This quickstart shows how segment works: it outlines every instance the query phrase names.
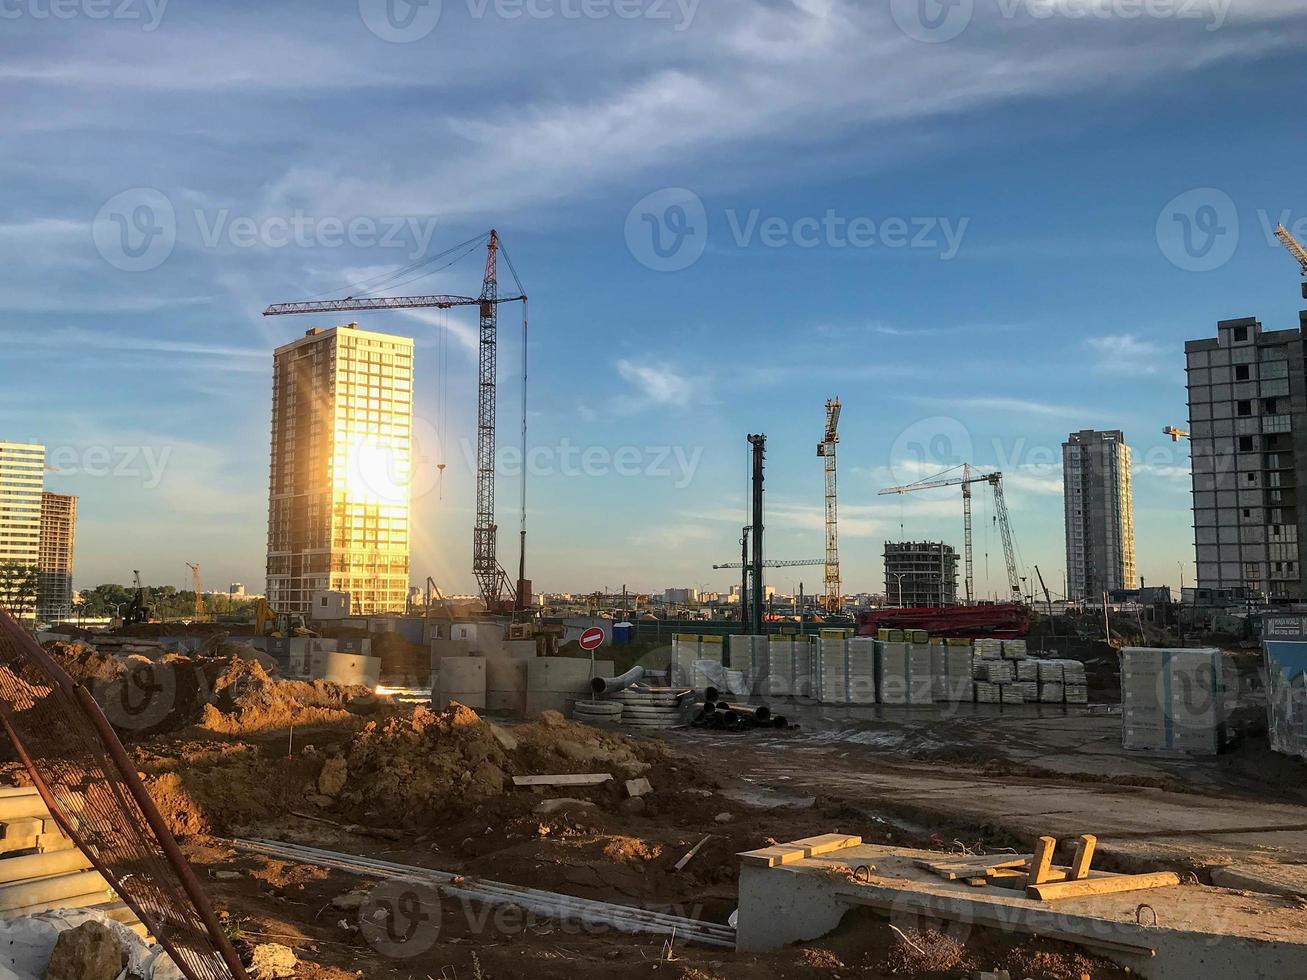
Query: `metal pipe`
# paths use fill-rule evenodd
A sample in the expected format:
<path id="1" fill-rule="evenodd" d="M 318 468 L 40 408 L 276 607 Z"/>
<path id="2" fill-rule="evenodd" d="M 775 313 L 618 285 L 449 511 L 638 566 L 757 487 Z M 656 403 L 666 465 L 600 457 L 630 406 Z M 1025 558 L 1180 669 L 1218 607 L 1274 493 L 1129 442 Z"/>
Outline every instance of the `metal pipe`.
<path id="1" fill-rule="evenodd" d="M 768 722 L 771 717 L 771 712 L 769 707 L 765 705 L 753 706 L 740 705 L 732 703 L 718 702 L 716 706 L 720 709 L 726 709 L 732 711 L 741 716 L 753 719 L 760 723 Z"/>
<path id="2" fill-rule="evenodd" d="M 720 698 L 720 693 L 717 688 L 710 686 L 705 689 L 704 698 L 706 702 L 715 702 Z"/>
<path id="3" fill-rule="evenodd" d="M 592 691 L 596 694 L 610 694 L 624 690 L 643 679 L 645 672 L 645 667 L 637 665 L 625 673 L 614 678 L 593 678 L 591 682 Z"/>

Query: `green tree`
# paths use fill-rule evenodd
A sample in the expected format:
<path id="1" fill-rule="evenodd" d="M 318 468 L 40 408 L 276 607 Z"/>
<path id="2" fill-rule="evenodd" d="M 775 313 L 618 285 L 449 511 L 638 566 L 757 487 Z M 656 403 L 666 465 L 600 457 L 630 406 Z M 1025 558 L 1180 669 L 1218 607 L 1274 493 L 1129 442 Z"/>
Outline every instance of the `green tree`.
<path id="1" fill-rule="evenodd" d="M 0 607 L 20 621 L 34 619 L 39 583 L 39 579 L 36 565 L 15 561 L 0 562 Z"/>

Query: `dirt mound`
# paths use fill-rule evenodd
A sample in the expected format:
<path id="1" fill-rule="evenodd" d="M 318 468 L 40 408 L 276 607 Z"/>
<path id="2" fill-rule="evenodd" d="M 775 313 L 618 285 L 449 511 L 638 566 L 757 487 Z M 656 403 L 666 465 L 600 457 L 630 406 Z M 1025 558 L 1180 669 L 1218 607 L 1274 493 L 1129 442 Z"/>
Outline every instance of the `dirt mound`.
<path id="1" fill-rule="evenodd" d="M 90 681 L 111 681 L 123 676 L 128 666 L 120 659 L 110 654 L 102 653 L 89 644 L 78 640 L 55 640 L 44 643 L 44 650 L 75 680 L 84 683 Z"/>
<path id="2" fill-rule="evenodd" d="M 514 727 L 510 734 L 480 719 L 473 710 L 453 702 L 439 714 L 420 706 L 409 715 L 369 724 L 353 738 L 343 753 L 345 777 L 337 799 L 343 808 L 364 811 L 370 820 L 393 826 L 427 823 L 458 813 L 457 804 L 479 804 L 512 791 L 512 775 L 607 771 L 619 780 L 647 771 L 652 762 L 664 759 L 667 750 L 660 744 L 644 744 L 567 721 L 555 713 L 538 723 Z M 338 762 L 330 780 L 339 779 Z"/>
<path id="3" fill-rule="evenodd" d="M 272 677 L 259 661 L 238 657 L 214 661 L 225 666 L 210 679 L 210 699 L 203 705 L 200 726 L 208 730 L 229 734 L 250 733 L 296 727 L 338 724 L 349 720 L 352 716 L 346 705 L 372 693 L 365 687 L 347 687 L 324 681 L 308 682 L 280 680 Z"/>

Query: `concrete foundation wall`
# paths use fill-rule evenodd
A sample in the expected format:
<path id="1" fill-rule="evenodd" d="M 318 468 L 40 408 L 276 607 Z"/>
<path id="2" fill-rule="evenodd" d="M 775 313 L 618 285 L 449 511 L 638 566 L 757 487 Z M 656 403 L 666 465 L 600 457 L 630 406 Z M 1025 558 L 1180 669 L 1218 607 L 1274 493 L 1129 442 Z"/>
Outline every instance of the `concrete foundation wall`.
<path id="1" fill-rule="evenodd" d="M 433 707 L 440 711 L 450 701 L 456 701 L 478 711 L 487 708 L 487 659 L 479 656 L 443 658 L 434 668 L 433 679 Z"/>
<path id="2" fill-rule="evenodd" d="M 368 657 L 346 653 L 324 651 L 310 654 L 309 675 L 311 680 L 324 680 L 344 685 L 360 685 L 375 689 L 379 682 L 381 667 L 380 658 Z"/>
<path id="3" fill-rule="evenodd" d="M 533 717 L 546 710 L 553 709 L 569 715 L 577 699 L 590 697 L 590 680 L 595 676 L 607 677 L 613 674 L 613 661 L 595 661 L 593 665 L 589 659 L 548 657 L 527 659 L 527 686 L 525 712 L 528 717 Z"/>

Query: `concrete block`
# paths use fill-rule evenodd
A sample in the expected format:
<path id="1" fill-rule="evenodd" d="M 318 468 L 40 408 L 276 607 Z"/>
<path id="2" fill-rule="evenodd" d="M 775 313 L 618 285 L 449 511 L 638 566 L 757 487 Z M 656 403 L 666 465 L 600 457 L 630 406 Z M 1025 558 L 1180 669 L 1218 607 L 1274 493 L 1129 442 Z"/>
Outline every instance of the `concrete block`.
<path id="1" fill-rule="evenodd" d="M 524 715 L 526 708 L 527 678 L 527 659 L 498 656 L 485 658 L 486 674 L 485 697 L 485 707 L 487 711 L 507 713 L 517 717 Z"/>
<path id="2" fill-rule="evenodd" d="M 433 707 L 440 711 L 449 701 L 456 701 L 476 710 L 484 710 L 487 705 L 487 660 L 482 657 L 451 657 L 442 659 L 436 667 L 433 677 Z"/>
<path id="3" fill-rule="evenodd" d="M 378 685 L 381 671 L 381 659 L 377 658 L 338 652 L 323 652 L 310 655 L 309 675 L 312 680 L 324 680 L 344 685 L 358 685 L 374 688 Z"/>
<path id="4" fill-rule="evenodd" d="M 545 710 L 557 710 L 569 716 L 577 699 L 590 697 L 590 679 L 595 676 L 609 677 L 613 675 L 613 661 L 595 661 L 593 665 L 588 658 L 539 657 L 526 659 L 527 670 L 526 715 L 533 716 Z"/>

